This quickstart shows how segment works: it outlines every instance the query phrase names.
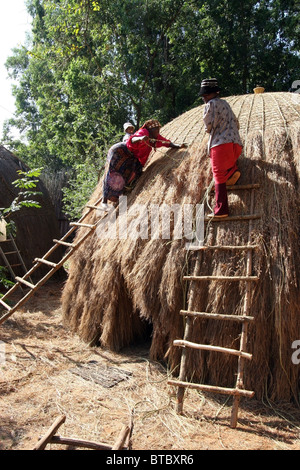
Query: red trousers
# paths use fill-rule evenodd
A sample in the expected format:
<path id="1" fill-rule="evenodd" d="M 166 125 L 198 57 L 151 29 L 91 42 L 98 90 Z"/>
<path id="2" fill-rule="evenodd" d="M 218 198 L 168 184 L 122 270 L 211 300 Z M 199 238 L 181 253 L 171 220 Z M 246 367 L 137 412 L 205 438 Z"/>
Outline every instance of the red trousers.
<path id="1" fill-rule="evenodd" d="M 210 154 L 212 170 L 215 183 L 215 197 L 216 201 L 214 211 L 215 215 L 224 215 L 229 213 L 228 204 L 226 185 L 226 181 L 234 174 L 237 169 L 237 161 L 243 148 L 238 144 L 234 143 L 227 143 L 214 147 L 210 149 Z"/>
<path id="2" fill-rule="evenodd" d="M 242 148 L 239 144 L 233 143 L 227 143 L 216 146 L 210 149 L 210 154 L 212 170 L 215 183 L 218 184 L 225 183 L 232 175 L 237 169 L 237 165 L 236 163 L 241 153 Z"/>

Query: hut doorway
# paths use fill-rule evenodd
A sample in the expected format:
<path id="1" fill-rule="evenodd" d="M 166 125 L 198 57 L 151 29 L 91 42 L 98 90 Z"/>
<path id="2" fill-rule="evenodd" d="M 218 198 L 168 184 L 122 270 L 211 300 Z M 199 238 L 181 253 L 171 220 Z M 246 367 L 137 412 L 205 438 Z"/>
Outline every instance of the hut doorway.
<path id="1" fill-rule="evenodd" d="M 145 348 L 150 349 L 153 333 L 153 326 L 152 322 L 149 321 L 144 319 L 141 319 L 142 331 L 142 335 L 138 337 L 135 338 L 133 345 L 135 346 L 135 345 L 139 346 L 144 345 Z"/>

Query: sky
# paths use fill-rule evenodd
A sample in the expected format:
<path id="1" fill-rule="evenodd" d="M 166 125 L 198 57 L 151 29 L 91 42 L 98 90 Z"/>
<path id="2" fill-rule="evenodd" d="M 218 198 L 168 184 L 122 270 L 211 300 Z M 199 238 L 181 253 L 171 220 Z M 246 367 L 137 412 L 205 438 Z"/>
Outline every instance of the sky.
<path id="1" fill-rule="evenodd" d="M 12 53 L 12 49 L 26 43 L 25 42 L 26 36 L 26 31 L 30 32 L 31 28 L 31 17 L 27 12 L 25 4 L 25 0 L 0 0 L 0 16 L 1 20 L 0 35 L 0 138 L 2 138 L 2 134 L 3 122 L 7 119 L 13 116 L 15 110 L 14 99 L 11 90 L 13 82 L 12 80 L 8 78 L 8 74 L 4 65 L 7 59 Z"/>

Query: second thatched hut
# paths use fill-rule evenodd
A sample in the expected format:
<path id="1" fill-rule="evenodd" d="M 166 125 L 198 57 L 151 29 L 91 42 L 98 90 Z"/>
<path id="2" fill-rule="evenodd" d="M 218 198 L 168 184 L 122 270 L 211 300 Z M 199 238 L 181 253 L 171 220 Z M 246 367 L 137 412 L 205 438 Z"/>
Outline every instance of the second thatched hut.
<path id="1" fill-rule="evenodd" d="M 28 270 L 32 267 L 32 263 L 36 257 L 42 257 L 50 248 L 53 244 L 53 239 L 60 237 L 58 222 L 49 194 L 43 182 L 39 179 L 36 185 L 35 191 L 42 193 L 34 198 L 40 204 L 40 208 L 25 207 L 18 211 L 12 214 L 11 219 L 15 222 L 16 228 L 16 235 L 15 239 L 17 246 L 21 253 L 23 259 Z M 4 147 L 0 145 L 0 208 L 8 208 L 18 195 L 20 190 L 13 185 L 13 182 L 20 178 L 18 171 L 26 172 L 30 170 L 28 166 L 19 158 L 13 153 Z M 59 249 L 56 254 L 57 260 L 63 255 Z M 18 275 L 24 275 L 23 269 Z M 4 264 L 1 258 L 0 263 Z M 44 271 L 41 267 L 40 271 Z"/>

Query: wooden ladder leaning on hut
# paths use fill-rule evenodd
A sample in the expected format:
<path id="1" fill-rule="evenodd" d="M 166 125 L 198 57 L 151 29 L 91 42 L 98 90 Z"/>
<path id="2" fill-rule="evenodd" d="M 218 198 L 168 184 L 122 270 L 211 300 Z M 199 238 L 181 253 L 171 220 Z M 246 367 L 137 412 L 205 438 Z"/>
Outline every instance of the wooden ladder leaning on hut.
<path id="1" fill-rule="evenodd" d="M 88 224 L 84 223 L 85 219 L 94 211 L 99 210 L 99 205 L 102 200 L 102 197 L 95 202 L 95 205 L 86 205 L 85 208 L 89 209 L 82 216 L 78 222 L 72 222 L 70 230 L 59 240 L 54 239 L 53 242 L 55 243 L 47 253 L 41 258 L 35 258 L 33 267 L 22 277 L 15 276 L 16 283 L 0 300 L 0 305 L 7 311 L 0 319 L 0 325 L 5 321 L 30 298 L 34 295 L 36 291 L 46 283 L 64 264 L 87 238 L 95 231 L 100 221 L 109 214 L 109 212 L 103 213 L 103 217 L 99 217 L 96 224 Z M 25 287 L 29 288 L 29 291 L 12 307 L 8 305 L 7 300 L 18 288 Z M 45 275 L 34 285 L 30 277 L 38 268 L 45 265 L 49 267 L 49 272 Z M 85 227 L 89 230 L 75 243 L 71 243 L 66 241 L 78 227 Z M 55 263 L 49 260 L 50 256 L 61 246 L 65 246 L 68 250 L 58 263 Z"/>
<path id="2" fill-rule="evenodd" d="M 252 254 L 258 245 L 251 245 L 252 220 L 262 217 L 254 212 L 254 190 L 260 187 L 257 183 L 245 185 L 228 186 L 227 190 L 232 191 L 251 190 L 250 215 L 234 216 L 221 219 L 205 217 L 205 221 L 211 221 L 220 223 L 234 221 L 248 221 L 249 225 L 248 234 L 248 244 L 243 246 L 226 246 L 222 245 L 212 246 L 198 246 L 194 251 L 219 250 L 238 251 L 246 251 L 246 276 L 199 276 L 200 270 L 200 265 L 199 256 L 196 257 L 193 275 L 189 276 L 184 276 L 183 279 L 191 282 L 188 301 L 188 309 L 179 311 L 186 319 L 185 324 L 184 339 L 173 341 L 174 346 L 183 347 L 182 351 L 179 376 L 176 380 L 168 380 L 168 384 L 178 386 L 177 397 L 177 412 L 182 415 L 185 388 L 192 388 L 209 392 L 234 396 L 233 401 L 230 426 L 234 429 L 237 425 L 238 409 L 241 397 L 246 397 L 250 398 L 254 396 L 254 392 L 245 390 L 243 383 L 245 360 L 251 360 L 253 356 L 246 351 L 248 324 L 254 320 L 254 316 L 250 316 L 250 299 L 252 284 L 260 279 L 256 276 L 252 276 Z M 187 350 L 192 349 L 212 351 L 238 356 L 238 367 L 235 388 L 228 388 L 216 386 L 187 382 Z M 246 288 L 242 315 L 223 314 L 194 311 L 194 299 L 197 283 L 202 281 L 217 281 L 221 282 L 232 281 L 240 281 L 245 282 Z M 193 325 L 193 320 L 202 318 L 206 319 L 221 320 L 239 322 L 242 326 L 239 349 L 231 349 L 213 345 L 199 344 L 190 341 Z"/>

